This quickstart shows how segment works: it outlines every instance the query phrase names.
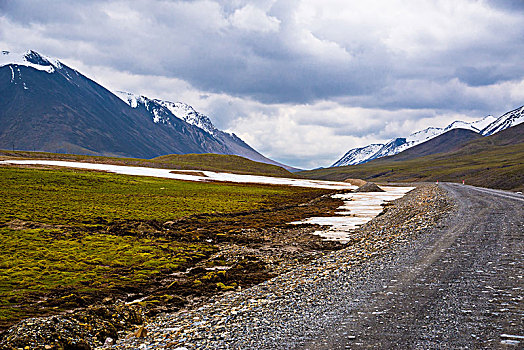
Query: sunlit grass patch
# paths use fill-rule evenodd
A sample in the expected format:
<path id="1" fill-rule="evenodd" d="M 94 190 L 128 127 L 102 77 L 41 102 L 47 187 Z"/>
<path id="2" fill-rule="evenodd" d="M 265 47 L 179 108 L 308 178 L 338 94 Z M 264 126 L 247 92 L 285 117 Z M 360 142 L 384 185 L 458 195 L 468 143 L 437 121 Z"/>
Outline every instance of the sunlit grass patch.
<path id="1" fill-rule="evenodd" d="M 156 238 L 152 239 L 102 234 L 91 235 L 87 234 L 76 235 L 44 230 L 14 230 L 0 228 L 0 270 L 2 278 L 0 280 L 0 320 L 3 321 L 14 312 L 7 307 L 23 302 L 25 296 L 36 297 L 40 294 L 59 289 L 73 289 L 82 292 L 108 291 L 112 289 L 120 289 L 145 282 L 151 277 L 160 273 L 168 273 L 184 269 L 190 264 L 203 259 L 216 250 L 212 245 L 201 243 L 185 243 Z"/>
<path id="2" fill-rule="evenodd" d="M 147 177 L 124 176 L 115 174 L 64 169 L 55 170 L 0 167 L 0 197 L 2 201 L 0 208 L 0 224 L 16 219 L 54 224 L 96 224 L 102 220 L 111 221 L 122 219 L 145 220 L 171 220 L 193 214 L 219 212 L 223 213 L 261 208 L 270 203 L 285 203 L 287 199 L 300 190 L 281 187 L 197 183 Z"/>
<path id="3" fill-rule="evenodd" d="M 109 296 L 118 298 L 137 293 L 141 295 L 156 288 L 159 281 L 175 272 L 184 271 L 219 250 L 213 243 L 246 239 L 237 237 L 245 227 L 267 220 L 269 215 L 280 218 L 271 211 L 260 210 L 300 204 L 329 192 L 325 190 L 278 186 L 187 182 L 160 178 L 129 176 L 93 171 L 58 168 L 0 166 L 0 329 L 24 317 L 53 313 L 85 306 Z M 233 288 L 236 281 L 206 281 L 197 293 L 209 293 Z M 256 274 L 265 267 L 261 265 L 252 271 L 260 279 L 265 272 Z M 185 287 L 182 295 L 193 294 L 193 289 Z M 178 290 L 168 290 L 170 294 L 177 295 Z M 184 224 L 177 224 L 177 219 L 183 219 Z M 289 221 L 297 214 L 289 213 Z M 240 280 L 243 275 L 234 275 Z"/>

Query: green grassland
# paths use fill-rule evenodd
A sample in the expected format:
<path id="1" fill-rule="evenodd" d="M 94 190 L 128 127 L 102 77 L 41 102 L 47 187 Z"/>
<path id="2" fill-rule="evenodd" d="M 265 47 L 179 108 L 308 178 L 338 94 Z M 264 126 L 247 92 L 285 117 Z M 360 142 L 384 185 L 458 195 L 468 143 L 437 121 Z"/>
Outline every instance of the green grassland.
<path id="1" fill-rule="evenodd" d="M 479 186 L 511 190 L 524 190 L 524 143 L 504 145 L 499 143 L 495 143 L 489 138 L 484 138 L 467 144 L 457 152 L 441 153 L 404 161 L 396 161 L 392 159 L 384 158 L 375 160 L 368 163 L 352 166 L 337 167 L 301 172 L 297 174 L 308 178 L 343 181 L 348 178 L 358 178 L 380 182 L 398 182 L 435 181 L 462 182 L 463 179 L 468 184 Z"/>
<path id="2" fill-rule="evenodd" d="M 242 157 L 234 155 L 204 154 L 194 154 L 178 155 L 174 154 L 159 157 L 149 160 L 154 163 L 162 164 L 162 167 L 175 167 L 178 169 L 192 169 L 213 171 L 238 172 L 248 174 L 253 174 L 270 176 L 291 177 L 295 177 L 292 173 L 278 166 L 274 165 L 257 162 L 252 161 Z"/>
<path id="3" fill-rule="evenodd" d="M 257 162 L 235 155 L 203 154 L 191 154 L 179 155 L 175 154 L 162 156 L 151 159 L 123 158 L 67 154 L 43 152 L 17 151 L 0 150 L 0 160 L 5 159 L 40 159 L 67 160 L 91 162 L 99 162 L 118 165 L 126 165 L 185 170 L 200 170 L 222 172 L 228 172 L 246 174 L 251 174 L 280 177 L 297 177 L 279 166 Z"/>
<path id="4" fill-rule="evenodd" d="M 299 204 L 326 193 L 328 191 L 278 186 L 200 183 L 145 177 L 128 176 L 92 171 L 31 167 L 0 166 L 0 329 L 23 317 L 48 313 L 53 310 L 57 312 L 89 303 L 112 292 L 127 292 L 151 283 L 158 276 L 183 270 L 208 257 L 218 250 L 211 230 L 204 239 L 197 235 L 191 236 L 198 227 L 187 228 L 187 232 L 174 232 L 167 234 L 144 234 L 139 225 L 161 227 L 165 223 L 206 215 L 213 217 Z M 125 229 L 113 229 L 116 224 Z M 132 229 L 127 228 L 126 223 L 131 223 Z"/>

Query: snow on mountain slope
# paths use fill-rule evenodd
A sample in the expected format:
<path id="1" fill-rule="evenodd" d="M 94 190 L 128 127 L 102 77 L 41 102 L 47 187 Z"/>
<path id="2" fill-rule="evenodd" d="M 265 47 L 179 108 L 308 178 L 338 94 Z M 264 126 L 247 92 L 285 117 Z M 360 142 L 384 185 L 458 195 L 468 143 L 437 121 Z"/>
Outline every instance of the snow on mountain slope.
<path id="1" fill-rule="evenodd" d="M 144 104 L 145 100 L 143 96 L 138 96 L 134 94 L 122 91 L 114 91 L 115 95 L 119 97 L 131 107 L 133 108 L 137 108 L 140 104 Z"/>
<path id="2" fill-rule="evenodd" d="M 497 118 L 491 115 L 489 115 L 475 122 L 472 122 L 471 125 L 479 130 L 479 132 L 486 128 L 486 127 L 492 123 L 497 120 Z"/>
<path id="3" fill-rule="evenodd" d="M 442 133 L 446 132 L 453 129 L 458 129 L 458 128 L 470 130 L 475 132 L 479 132 L 481 131 L 470 123 L 465 122 L 461 121 L 455 121 L 442 130 L 443 131 Z"/>
<path id="4" fill-rule="evenodd" d="M 212 123 L 208 117 L 198 112 L 191 106 L 181 102 L 173 102 L 156 99 L 150 99 L 144 96 L 140 96 L 127 92 L 121 91 L 117 91 L 114 93 L 133 108 L 138 108 L 141 104 L 154 115 L 153 120 L 156 123 L 161 123 L 170 125 L 171 121 L 170 120 L 171 115 L 203 130 L 214 136 L 219 131 Z"/>
<path id="5" fill-rule="evenodd" d="M 483 129 L 482 128 L 481 134 L 484 136 L 489 136 L 511 127 L 518 125 L 524 122 L 524 106 L 521 107 L 506 113 L 494 121 Z"/>
<path id="6" fill-rule="evenodd" d="M 116 90 L 115 94 L 126 103 L 133 108 L 145 108 L 151 116 L 154 123 L 168 126 L 172 126 L 175 122 L 174 117 L 179 123 L 182 121 L 207 133 L 214 141 L 220 145 L 220 149 L 209 149 L 207 153 L 215 153 L 237 155 L 255 161 L 280 166 L 290 171 L 296 171 L 297 169 L 275 161 L 265 157 L 259 153 L 234 134 L 227 133 L 216 128 L 208 117 L 203 114 L 198 112 L 191 106 L 181 102 L 173 102 L 156 99 L 150 99 L 144 96 L 140 96 L 130 93 Z M 204 149 L 207 146 L 203 144 Z"/>
<path id="7" fill-rule="evenodd" d="M 368 158 L 376 153 L 384 145 L 380 144 L 372 144 L 367 146 L 359 148 L 352 149 L 347 152 L 343 157 L 331 166 L 334 167 L 351 164 L 359 164 L 365 162 Z"/>
<path id="8" fill-rule="evenodd" d="M 500 128 L 496 132 L 500 131 L 507 127 L 512 126 L 524 121 L 522 117 L 522 107 L 518 117 L 515 113 L 510 121 L 506 121 L 509 117 L 504 117 L 517 110 L 507 113 L 502 118 L 497 119 L 492 116 L 488 116 L 473 122 L 455 121 L 444 128 L 430 127 L 420 131 L 415 132 L 406 137 L 401 137 L 393 139 L 384 144 L 374 144 L 363 147 L 351 149 L 340 159 L 331 166 L 340 166 L 361 164 L 370 161 L 374 159 L 397 154 L 403 151 L 432 139 L 453 129 L 465 129 L 480 133 L 485 127 L 486 129 L 500 119 Z"/>
<path id="9" fill-rule="evenodd" d="M 48 73 L 54 73 L 56 68 L 57 69 L 63 68 L 61 64 L 58 60 L 43 56 L 34 51 L 30 50 L 22 54 L 18 53 L 13 53 L 9 51 L 1 51 L 0 58 L 0 68 L 7 65 L 20 66 L 24 66 L 33 68 L 37 70 L 44 71 Z M 14 72 L 12 67 L 13 76 L 12 83 L 14 79 Z"/>
<path id="10" fill-rule="evenodd" d="M 174 115 L 192 125 L 196 126 L 213 135 L 217 132 L 216 128 L 208 117 L 194 110 L 195 109 L 191 106 L 181 102 L 174 103 L 169 101 L 164 101 L 155 99 L 155 101 L 170 110 Z"/>

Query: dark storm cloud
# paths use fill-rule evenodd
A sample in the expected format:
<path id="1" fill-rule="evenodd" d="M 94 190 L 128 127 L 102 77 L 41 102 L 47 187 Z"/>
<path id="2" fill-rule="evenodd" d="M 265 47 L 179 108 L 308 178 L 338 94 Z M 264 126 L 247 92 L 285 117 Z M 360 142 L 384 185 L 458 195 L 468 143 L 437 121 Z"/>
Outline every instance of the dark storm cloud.
<path id="1" fill-rule="evenodd" d="M 103 1 L 91 2 L 76 1 L 34 2 L 10 1 L 4 4 L 5 15 L 11 21 L 23 26 L 38 25 L 37 30 L 47 38 L 53 38 L 63 43 L 63 47 L 53 47 L 53 54 L 60 56 L 71 56 L 73 50 L 87 64 L 110 65 L 117 69 L 140 74 L 153 74 L 177 77 L 186 80 L 197 88 L 212 92 L 222 92 L 237 96 L 248 96 L 264 102 L 294 102 L 303 103 L 339 95 L 358 95 L 373 92 L 382 82 L 388 71 L 375 67 L 366 67 L 371 59 L 365 53 L 353 58 L 340 47 L 333 43 L 327 48 L 336 51 L 336 55 L 346 57 L 333 57 L 331 53 L 319 54 L 320 46 L 316 50 L 309 50 L 309 44 L 323 44 L 311 33 L 297 33 L 297 28 L 282 22 L 288 15 L 289 7 L 278 4 L 271 7 L 273 16 L 267 15 L 275 26 L 266 31 L 262 28 L 244 28 L 245 23 L 235 26 L 228 22 L 227 16 L 235 13 L 240 8 L 231 5 L 222 7 L 213 2 L 202 2 L 200 6 L 192 2 L 180 3 L 131 2 L 132 6 L 121 3 L 112 11 L 131 16 L 125 20 L 111 18 L 111 3 Z M 311 40 L 307 42 L 296 44 L 300 40 Z"/>
<path id="2" fill-rule="evenodd" d="M 488 0 L 489 4 L 494 7 L 512 11 L 524 11 L 524 1 L 520 0 Z"/>
<path id="3" fill-rule="evenodd" d="M 490 67 L 461 67 L 457 68 L 456 72 L 456 76 L 462 81 L 467 84 L 471 86 L 478 86 L 491 85 L 501 81 L 510 80 L 515 78 L 510 74 L 499 73 L 497 66 L 492 66 Z"/>
<path id="4" fill-rule="evenodd" d="M 518 43 L 508 54 L 506 42 L 524 37 L 523 27 L 501 27 L 512 32 L 465 38 L 461 45 L 439 48 L 428 57 L 423 48 L 413 56 L 409 53 L 394 52 L 395 47 L 387 47 L 385 34 L 375 33 L 372 25 L 368 31 L 360 29 L 349 20 L 326 21 L 319 17 L 318 22 L 308 26 L 295 20 L 299 1 L 223 2 L 202 1 L 168 2 L 141 1 L 125 2 L 95 1 L 3 1 L 2 11 L 10 22 L 23 26 L 34 26 L 41 36 L 56 39 L 52 54 L 64 56 L 79 56 L 87 64 L 107 65 L 137 74 L 149 74 L 175 77 L 185 80 L 201 90 L 251 98 L 266 103 L 306 103 L 342 96 L 368 96 L 368 100 L 378 97 L 408 75 L 416 75 L 430 82 L 456 78 L 471 86 L 489 85 L 523 76 L 523 67 L 509 71 L 499 64 L 501 60 L 521 63 L 520 52 L 524 51 L 524 44 Z M 427 33 L 420 33 L 419 41 L 428 42 L 427 49 L 432 50 L 431 41 L 442 46 L 432 35 L 433 29 L 429 28 Z M 518 9 L 517 2 L 507 2 L 506 11 Z M 414 106 L 432 102 L 424 99 L 409 105 Z M 403 104 L 402 99 L 390 103 L 394 108 Z M 497 30 L 496 22 L 488 24 Z M 442 102 L 437 98 L 433 104 Z M 377 105 L 385 105 L 381 100 Z"/>

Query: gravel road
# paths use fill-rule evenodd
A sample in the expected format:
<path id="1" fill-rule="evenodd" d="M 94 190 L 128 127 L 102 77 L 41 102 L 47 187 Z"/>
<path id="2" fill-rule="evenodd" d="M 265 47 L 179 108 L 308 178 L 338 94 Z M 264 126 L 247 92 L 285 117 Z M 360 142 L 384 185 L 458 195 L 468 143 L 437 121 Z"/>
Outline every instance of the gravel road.
<path id="1" fill-rule="evenodd" d="M 460 349 L 524 348 L 524 303 L 523 299 L 524 277 L 524 197 L 506 192 L 453 184 L 442 184 L 437 188 L 419 188 L 361 229 L 353 244 L 346 249 L 329 254 L 314 262 L 240 293 L 220 297 L 196 310 L 161 317 L 147 326 L 149 333 L 145 339 L 131 337 L 119 342 L 114 348 L 127 349 L 354 349 L 366 348 L 387 349 Z M 454 203 L 450 211 L 450 201 Z"/>
<path id="2" fill-rule="evenodd" d="M 344 316 L 344 327 L 328 327 L 319 338 L 323 341 L 310 342 L 303 347 L 309 349 L 381 348 L 453 349 L 518 348 L 524 348 L 524 196 L 502 191 L 450 184 L 440 185 L 451 194 L 457 203 L 457 209 L 448 220 L 415 249 L 412 256 L 406 260 L 399 260 L 385 271 L 383 290 L 372 289 L 367 291 L 367 300 Z"/>

